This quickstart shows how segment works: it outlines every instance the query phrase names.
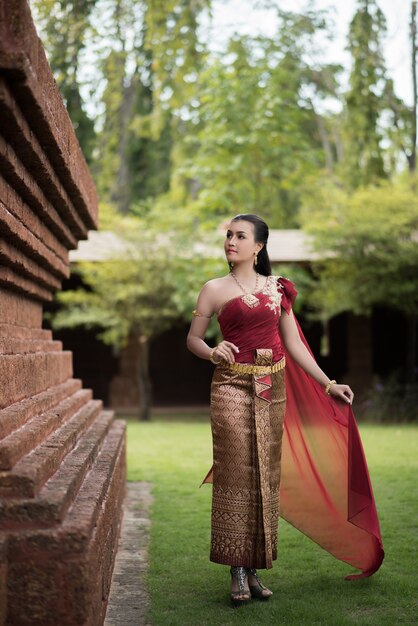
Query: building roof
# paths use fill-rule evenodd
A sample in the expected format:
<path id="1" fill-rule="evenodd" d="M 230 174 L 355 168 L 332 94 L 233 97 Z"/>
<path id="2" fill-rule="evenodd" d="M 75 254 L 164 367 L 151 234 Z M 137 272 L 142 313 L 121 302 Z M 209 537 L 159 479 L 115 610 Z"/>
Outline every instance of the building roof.
<path id="1" fill-rule="evenodd" d="M 300 229 L 272 229 L 269 236 L 268 247 L 269 257 L 272 262 L 308 262 L 318 258 L 318 254 L 313 251 L 312 242 L 312 237 Z"/>
<path id="2" fill-rule="evenodd" d="M 319 257 L 318 254 L 313 251 L 312 246 L 312 239 L 308 234 L 301 230 L 297 229 L 272 229 L 269 236 L 268 249 L 270 260 L 276 263 L 296 263 L 309 262 Z M 77 249 L 69 252 L 70 262 L 89 261 L 100 261 L 108 259 L 124 251 L 126 244 L 118 235 L 110 231 L 97 231 L 91 230 L 87 240 L 80 241 Z"/>
<path id="3" fill-rule="evenodd" d="M 117 254 L 120 254 L 124 250 L 126 245 L 121 238 L 116 233 L 109 231 L 101 231 L 91 230 L 88 234 L 88 239 L 79 242 L 78 248 L 69 252 L 70 262 L 89 261 L 102 261 L 108 259 Z"/>

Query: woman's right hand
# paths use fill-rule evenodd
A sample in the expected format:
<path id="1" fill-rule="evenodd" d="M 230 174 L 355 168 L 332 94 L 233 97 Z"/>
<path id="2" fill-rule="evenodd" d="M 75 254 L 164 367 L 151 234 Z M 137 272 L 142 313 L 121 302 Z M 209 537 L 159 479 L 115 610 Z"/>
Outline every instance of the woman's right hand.
<path id="1" fill-rule="evenodd" d="M 222 359 L 226 361 L 231 364 L 235 362 L 235 353 L 239 353 L 239 349 L 236 345 L 231 342 L 223 340 L 214 348 L 213 352 L 213 356 L 217 361 Z"/>

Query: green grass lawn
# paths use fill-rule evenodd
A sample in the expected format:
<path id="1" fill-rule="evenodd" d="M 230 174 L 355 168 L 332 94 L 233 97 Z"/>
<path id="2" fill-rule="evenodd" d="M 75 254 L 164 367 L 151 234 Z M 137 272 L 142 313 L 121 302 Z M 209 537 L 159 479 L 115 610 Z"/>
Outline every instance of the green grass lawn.
<path id="1" fill-rule="evenodd" d="M 386 556 L 381 568 L 372 578 L 346 582 L 343 577 L 354 570 L 337 560 L 281 519 L 279 525 L 279 557 L 272 570 L 263 571 L 263 580 L 275 593 L 268 603 L 254 602 L 235 610 L 229 604 L 229 568 L 209 562 L 211 485 L 199 486 L 210 466 L 212 457 L 210 428 L 208 420 L 173 415 L 157 417 L 150 423 L 128 422 L 128 480 L 150 481 L 153 486 L 152 520 L 149 551 L 150 562 L 148 579 L 151 601 L 149 620 L 155 626 L 206 626 L 291 624 L 298 625 L 320 624 L 333 626 L 359 624 L 385 626 L 400 624 L 418 624 L 418 425 L 365 425 L 360 427 L 376 499 Z"/>

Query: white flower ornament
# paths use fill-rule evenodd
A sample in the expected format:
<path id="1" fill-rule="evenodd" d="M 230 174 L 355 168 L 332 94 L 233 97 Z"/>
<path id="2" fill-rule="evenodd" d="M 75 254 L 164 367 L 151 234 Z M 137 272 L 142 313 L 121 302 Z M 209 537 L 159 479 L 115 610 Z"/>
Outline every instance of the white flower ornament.
<path id="1" fill-rule="evenodd" d="M 280 277 L 273 276 L 269 276 L 266 282 L 266 284 L 262 292 L 269 297 L 269 301 L 267 301 L 265 305 L 269 308 L 275 313 L 280 312 L 281 302 L 283 294 L 283 287 L 278 280 Z"/>

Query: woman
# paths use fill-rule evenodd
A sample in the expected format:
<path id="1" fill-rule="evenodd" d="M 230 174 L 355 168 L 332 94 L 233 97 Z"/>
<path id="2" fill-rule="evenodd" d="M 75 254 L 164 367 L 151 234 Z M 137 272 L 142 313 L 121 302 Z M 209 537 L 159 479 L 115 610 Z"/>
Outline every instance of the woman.
<path id="1" fill-rule="evenodd" d="M 282 445 L 286 404 L 285 365 L 287 361 L 294 362 L 315 385 L 322 386 L 325 405 L 326 418 L 329 419 L 330 407 L 328 395 L 347 405 L 352 405 L 353 393 L 349 386 L 330 379 L 320 368 L 309 351 L 292 312 L 292 305 L 297 293 L 292 282 L 285 278 L 272 276 L 267 250 L 268 226 L 263 220 L 251 213 L 233 217 L 228 227 L 224 247 L 230 270 L 229 275 L 206 282 L 200 292 L 187 340 L 188 348 L 200 358 L 209 359 L 216 365 L 211 388 L 211 419 L 214 461 L 212 469 L 204 482 L 213 481 L 211 552 L 211 561 L 231 566 L 231 599 L 234 605 L 240 605 L 255 597 L 266 601 L 273 593 L 260 582 L 256 568 L 270 568 L 277 555 L 277 529 L 282 465 Z M 330 539 L 321 537 L 321 531 L 304 527 L 305 517 L 301 511 L 300 483 L 309 491 L 312 478 L 323 488 L 320 464 L 321 460 L 309 451 L 304 470 L 298 467 L 309 447 L 308 439 L 318 429 L 305 420 L 309 434 L 296 435 L 294 451 L 302 444 L 293 464 L 298 469 L 288 474 L 292 486 L 289 500 L 294 516 L 290 521 L 335 555 L 359 567 L 357 555 L 350 560 L 344 547 L 341 557 L 335 544 L 346 534 L 336 513 L 339 504 L 329 507 L 329 499 L 339 500 L 334 485 L 329 485 L 327 492 L 321 495 L 333 517 Z M 224 339 L 211 349 L 203 340 L 213 314 L 217 315 Z M 372 544 L 372 564 L 362 575 L 370 575 L 382 555 L 381 547 Z M 359 533 L 348 540 L 351 548 L 364 538 Z M 328 515 L 316 502 L 320 522 Z M 333 413 L 331 428 L 341 429 L 341 425 Z M 364 458 L 360 474 L 368 479 Z M 297 423 L 293 431 L 303 433 L 303 425 Z M 305 391 L 299 393 L 301 404 L 306 403 Z M 368 481 L 365 497 L 370 499 L 371 487 Z M 331 441 L 339 439 L 332 432 Z M 316 418 L 321 431 L 321 418 Z"/>

